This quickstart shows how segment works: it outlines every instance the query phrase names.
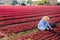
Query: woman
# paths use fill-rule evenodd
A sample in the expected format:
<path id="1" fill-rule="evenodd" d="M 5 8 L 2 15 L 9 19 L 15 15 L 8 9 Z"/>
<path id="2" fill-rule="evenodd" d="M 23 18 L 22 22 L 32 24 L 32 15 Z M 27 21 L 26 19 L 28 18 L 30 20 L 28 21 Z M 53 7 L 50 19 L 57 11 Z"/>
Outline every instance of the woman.
<path id="1" fill-rule="evenodd" d="M 38 29 L 41 30 L 46 30 L 47 28 L 47 30 L 51 29 L 52 31 L 52 28 L 49 23 L 48 20 L 51 19 L 47 16 L 44 16 L 41 20 L 38 25 Z"/>

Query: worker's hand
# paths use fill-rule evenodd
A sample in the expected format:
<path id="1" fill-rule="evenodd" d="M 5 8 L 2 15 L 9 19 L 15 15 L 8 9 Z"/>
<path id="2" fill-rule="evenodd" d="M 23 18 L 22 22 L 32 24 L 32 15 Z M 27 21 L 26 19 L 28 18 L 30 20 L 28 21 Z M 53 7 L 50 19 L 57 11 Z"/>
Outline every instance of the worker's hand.
<path id="1" fill-rule="evenodd" d="M 49 29 L 52 30 L 52 28 Z"/>

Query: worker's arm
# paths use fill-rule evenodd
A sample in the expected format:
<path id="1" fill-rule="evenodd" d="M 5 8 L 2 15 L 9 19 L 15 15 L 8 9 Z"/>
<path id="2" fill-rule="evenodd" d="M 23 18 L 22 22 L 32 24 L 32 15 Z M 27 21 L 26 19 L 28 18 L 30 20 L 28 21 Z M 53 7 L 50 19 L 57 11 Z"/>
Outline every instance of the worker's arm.
<path id="1" fill-rule="evenodd" d="M 46 21 L 47 25 L 51 30 L 52 28 L 48 21 Z"/>

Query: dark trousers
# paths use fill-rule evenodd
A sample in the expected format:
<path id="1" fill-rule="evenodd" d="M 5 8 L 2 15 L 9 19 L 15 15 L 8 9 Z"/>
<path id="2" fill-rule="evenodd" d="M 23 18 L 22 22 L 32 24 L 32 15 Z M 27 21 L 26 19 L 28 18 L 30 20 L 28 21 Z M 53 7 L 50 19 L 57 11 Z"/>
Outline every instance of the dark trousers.
<path id="1" fill-rule="evenodd" d="M 49 23 L 53 29 L 54 28 L 56 27 L 56 23 Z"/>

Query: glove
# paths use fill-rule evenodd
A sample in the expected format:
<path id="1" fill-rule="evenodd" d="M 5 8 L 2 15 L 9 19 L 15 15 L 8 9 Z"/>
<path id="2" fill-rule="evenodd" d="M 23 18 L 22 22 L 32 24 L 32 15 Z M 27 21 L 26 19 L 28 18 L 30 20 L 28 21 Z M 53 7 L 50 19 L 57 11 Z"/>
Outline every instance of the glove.
<path id="1" fill-rule="evenodd" d="M 52 28 L 49 29 L 52 30 Z"/>

